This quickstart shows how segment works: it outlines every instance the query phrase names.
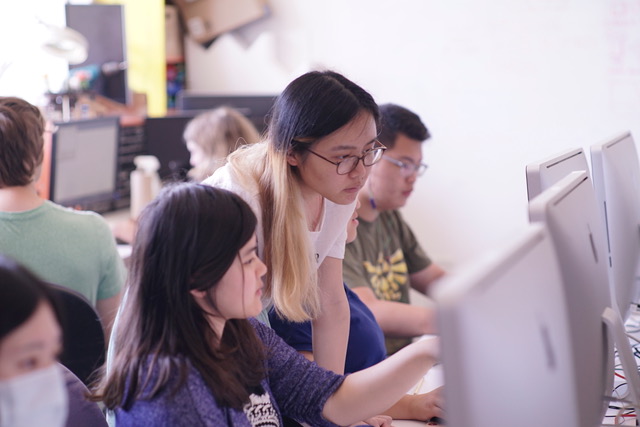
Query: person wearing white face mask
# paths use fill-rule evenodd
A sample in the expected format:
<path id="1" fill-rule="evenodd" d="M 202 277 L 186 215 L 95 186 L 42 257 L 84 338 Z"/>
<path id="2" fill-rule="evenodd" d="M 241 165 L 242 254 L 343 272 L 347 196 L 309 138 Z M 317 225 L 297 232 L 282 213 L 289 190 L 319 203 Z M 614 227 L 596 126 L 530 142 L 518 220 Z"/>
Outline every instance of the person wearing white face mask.
<path id="1" fill-rule="evenodd" d="M 0 427 L 10 427 L 107 425 L 98 406 L 84 398 L 86 387 L 67 369 L 56 361 L 62 347 L 62 332 L 60 326 L 60 313 L 52 289 L 27 270 L 8 257 L 0 256 Z"/>

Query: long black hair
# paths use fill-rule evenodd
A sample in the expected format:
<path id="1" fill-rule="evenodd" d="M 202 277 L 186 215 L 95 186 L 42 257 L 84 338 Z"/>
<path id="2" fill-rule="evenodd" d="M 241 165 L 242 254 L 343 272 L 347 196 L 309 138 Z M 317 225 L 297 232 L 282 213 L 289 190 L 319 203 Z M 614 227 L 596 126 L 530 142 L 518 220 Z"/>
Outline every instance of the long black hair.
<path id="1" fill-rule="evenodd" d="M 27 269 L 14 260 L 4 255 L 0 255 L 0 341 L 28 320 L 33 314 L 41 302 L 47 302 L 53 310 L 58 323 L 62 323 L 60 304 L 55 293 L 46 283 L 42 281 Z"/>
<path id="2" fill-rule="evenodd" d="M 365 112 L 370 114 L 378 127 L 380 118 L 378 106 L 372 96 L 360 86 L 335 71 L 314 71 L 303 74 L 291 82 L 277 98 L 273 106 L 268 126 L 268 138 L 277 150 L 287 152 L 302 152 L 316 140 L 328 135 L 341 128 L 355 118 L 358 114 Z"/>
<path id="3" fill-rule="evenodd" d="M 264 348 L 247 319 L 227 320 L 222 337 L 218 337 L 207 320 L 207 314 L 191 295 L 190 290 L 207 290 L 215 287 L 237 257 L 239 251 L 255 232 L 256 218 L 248 205 L 239 197 L 228 191 L 201 184 L 183 183 L 167 187 L 142 211 L 132 253 L 127 293 L 116 333 L 114 363 L 108 377 L 100 385 L 94 397 L 103 399 L 108 408 L 121 406 L 126 410 L 139 398 L 152 398 L 169 383 L 169 378 L 174 370 L 180 371 L 180 382 L 171 385 L 177 390 L 183 383 L 187 374 L 187 361 L 197 369 L 221 406 L 240 408 L 249 400 L 249 394 L 264 377 Z M 149 379 L 154 369 L 159 374 L 153 385 Z"/>

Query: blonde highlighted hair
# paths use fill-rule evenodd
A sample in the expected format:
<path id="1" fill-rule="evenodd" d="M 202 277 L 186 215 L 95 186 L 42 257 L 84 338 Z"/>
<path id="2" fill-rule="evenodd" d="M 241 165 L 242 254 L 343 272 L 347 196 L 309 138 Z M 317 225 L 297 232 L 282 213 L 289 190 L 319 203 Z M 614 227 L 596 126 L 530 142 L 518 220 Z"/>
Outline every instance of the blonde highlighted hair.
<path id="1" fill-rule="evenodd" d="M 271 297 L 278 313 L 291 321 L 300 322 L 314 318 L 320 310 L 317 292 L 317 267 L 312 246 L 308 236 L 308 228 L 297 177 L 284 156 L 274 150 L 272 144 L 257 144 L 231 154 L 228 159 L 230 164 L 243 179 L 250 178 L 257 184 L 260 196 L 263 236 L 263 259 L 268 268 L 266 276 L 266 294 Z"/>

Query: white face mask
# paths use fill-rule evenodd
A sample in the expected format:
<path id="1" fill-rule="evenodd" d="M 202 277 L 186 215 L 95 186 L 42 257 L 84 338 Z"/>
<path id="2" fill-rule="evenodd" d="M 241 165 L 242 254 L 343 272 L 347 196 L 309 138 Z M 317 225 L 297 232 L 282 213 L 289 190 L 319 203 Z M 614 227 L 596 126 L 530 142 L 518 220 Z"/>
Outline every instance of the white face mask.
<path id="1" fill-rule="evenodd" d="M 0 427 L 22 427 L 45 426 L 57 427 L 66 425 L 68 406 L 68 399 L 65 381 L 62 371 L 56 362 L 50 367 L 38 370 L 6 380 L 0 381 Z"/>

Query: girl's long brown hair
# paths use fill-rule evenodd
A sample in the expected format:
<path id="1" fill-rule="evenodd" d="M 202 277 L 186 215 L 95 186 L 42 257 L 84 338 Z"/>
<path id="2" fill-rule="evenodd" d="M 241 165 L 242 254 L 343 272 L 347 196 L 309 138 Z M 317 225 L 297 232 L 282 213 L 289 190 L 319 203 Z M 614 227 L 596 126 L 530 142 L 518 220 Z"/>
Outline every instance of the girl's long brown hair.
<path id="1" fill-rule="evenodd" d="M 198 371 L 221 406 L 240 408 L 249 401 L 249 394 L 264 377 L 264 348 L 247 319 L 227 320 L 222 337 L 218 337 L 208 323 L 207 315 L 192 297 L 190 290 L 207 290 L 215 287 L 237 257 L 239 251 L 255 232 L 256 218 L 248 205 L 233 193 L 205 185 L 184 183 L 166 188 L 142 213 L 134 245 L 125 300 L 117 324 L 114 353 L 115 357 L 107 375 L 94 388 L 93 399 L 103 401 L 109 409 L 120 407 L 127 411 L 137 399 L 150 399 L 169 386 L 175 391 L 184 384 L 190 364 Z M 179 381 L 169 382 L 179 371 Z"/>

